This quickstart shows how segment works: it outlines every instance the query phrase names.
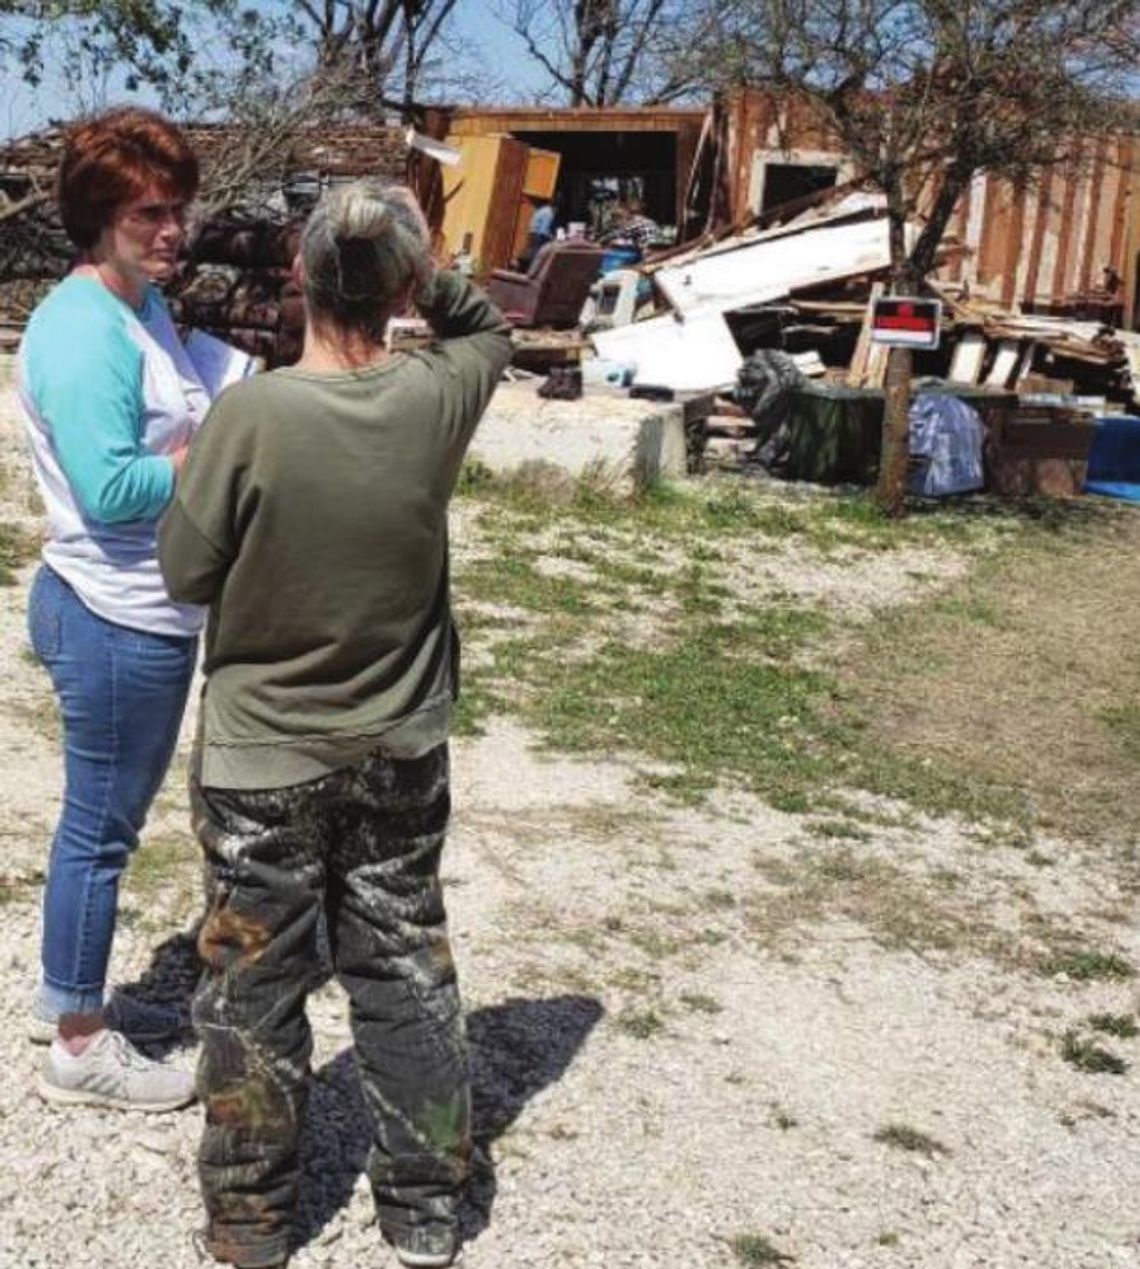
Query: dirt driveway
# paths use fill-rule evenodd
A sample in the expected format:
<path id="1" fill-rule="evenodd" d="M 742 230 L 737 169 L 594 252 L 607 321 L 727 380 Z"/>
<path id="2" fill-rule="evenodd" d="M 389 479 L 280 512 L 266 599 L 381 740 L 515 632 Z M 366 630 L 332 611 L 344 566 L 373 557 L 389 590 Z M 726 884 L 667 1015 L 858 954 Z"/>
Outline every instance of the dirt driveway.
<path id="1" fill-rule="evenodd" d="M 1140 1106 L 1136 1072 L 1089 1074 L 1089 1017 L 1115 1018 L 1114 1052 L 1140 1054 L 1127 1032 L 1134 988 L 1092 951 L 1051 972 L 1008 952 L 1041 921 L 1079 923 L 1084 943 L 1140 964 L 1140 936 L 1118 872 L 1076 843 L 1038 836 L 1034 850 L 979 834 L 968 819 L 905 813 L 866 797 L 859 833 L 811 829 L 812 813 L 780 813 L 752 795 L 724 791 L 694 809 L 653 794 L 632 759 L 553 756 L 514 718 L 496 715 L 483 736 L 455 743 L 456 815 L 445 867 L 452 926 L 470 1017 L 480 1154 L 466 1224 L 471 1269 L 523 1266 L 744 1266 L 1098 1269 L 1140 1265 Z M 39 885 L 61 785 L 55 719 L 44 678 L 25 652 L 22 617 L 31 566 L 0 592 L 0 966 L 0 1266 L 13 1269 L 177 1269 L 198 1264 L 188 1236 L 200 1220 L 193 1170 L 199 1111 L 161 1118 L 45 1108 L 32 1091 L 37 1052 L 24 1040 L 23 1019 L 36 977 Z M 377 1240 L 362 1174 L 365 1141 L 342 996 L 331 982 L 311 1002 L 316 1042 L 296 1268 L 395 1264 Z M 182 751 L 133 866 L 115 950 L 114 979 L 162 996 L 183 998 L 195 974 L 187 931 L 197 915 L 197 873 L 183 794 Z M 11 396 L 0 369 L 0 522 L 35 525 Z M 941 937 L 907 936 L 917 920 Z"/>

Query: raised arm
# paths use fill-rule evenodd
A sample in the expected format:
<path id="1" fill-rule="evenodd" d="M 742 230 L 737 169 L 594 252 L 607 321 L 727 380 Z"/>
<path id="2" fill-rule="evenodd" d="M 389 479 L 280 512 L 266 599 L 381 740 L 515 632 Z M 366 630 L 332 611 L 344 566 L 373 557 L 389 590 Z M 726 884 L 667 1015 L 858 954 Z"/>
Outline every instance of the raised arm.
<path id="1" fill-rule="evenodd" d="M 512 355 L 510 324 L 482 290 L 457 272 L 445 270 L 436 274 L 428 297 L 420 301 L 420 310 L 431 326 L 439 341 L 425 354 L 441 374 L 444 424 L 454 435 L 468 441 Z"/>

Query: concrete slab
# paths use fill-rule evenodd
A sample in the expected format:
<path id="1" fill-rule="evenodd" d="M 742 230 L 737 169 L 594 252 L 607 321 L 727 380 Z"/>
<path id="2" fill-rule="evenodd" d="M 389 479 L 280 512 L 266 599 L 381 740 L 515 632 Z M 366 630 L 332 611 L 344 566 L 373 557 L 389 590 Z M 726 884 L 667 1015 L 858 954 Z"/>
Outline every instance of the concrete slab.
<path id="1" fill-rule="evenodd" d="M 574 478 L 588 476 L 621 491 L 632 492 L 665 477 L 683 477 L 687 471 L 683 405 L 637 400 L 605 388 L 587 388 L 582 398 L 575 401 L 547 400 L 537 396 L 538 381 L 500 384 L 470 446 L 470 456 L 498 474 L 513 474 L 532 466 L 551 466 Z"/>

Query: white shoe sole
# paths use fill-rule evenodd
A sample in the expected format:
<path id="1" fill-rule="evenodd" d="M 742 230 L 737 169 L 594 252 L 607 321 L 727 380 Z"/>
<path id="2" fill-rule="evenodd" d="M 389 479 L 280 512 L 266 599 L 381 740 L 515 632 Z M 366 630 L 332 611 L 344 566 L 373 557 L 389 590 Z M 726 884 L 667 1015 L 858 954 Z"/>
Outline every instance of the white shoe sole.
<path id="1" fill-rule="evenodd" d="M 102 1108 L 149 1113 L 163 1113 L 178 1110 L 190 1105 L 195 1099 L 196 1094 L 192 1091 L 186 1095 L 161 1101 L 142 1102 L 112 1097 L 89 1090 L 62 1088 L 51 1083 L 42 1075 L 37 1078 L 37 1093 L 45 1100 L 62 1105 L 84 1105 Z"/>
<path id="2" fill-rule="evenodd" d="M 408 1269 L 445 1269 L 449 1266 L 459 1266 L 463 1260 L 464 1254 L 461 1248 L 452 1258 L 445 1258 L 441 1255 L 408 1253 L 402 1253 L 397 1250 L 396 1255 L 399 1262 Z"/>

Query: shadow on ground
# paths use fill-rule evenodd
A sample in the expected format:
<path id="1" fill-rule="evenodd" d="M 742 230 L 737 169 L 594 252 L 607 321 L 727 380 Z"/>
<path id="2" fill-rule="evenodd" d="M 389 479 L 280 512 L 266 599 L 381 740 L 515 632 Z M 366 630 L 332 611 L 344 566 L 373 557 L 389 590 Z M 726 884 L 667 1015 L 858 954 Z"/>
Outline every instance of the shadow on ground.
<path id="1" fill-rule="evenodd" d="M 598 1000 L 584 995 L 564 995 L 543 999 L 511 999 L 469 1014 L 467 1026 L 471 1053 L 475 1148 L 473 1174 L 460 1216 L 464 1241 L 476 1238 L 489 1223 L 498 1185 L 489 1146 L 513 1124 L 529 1099 L 561 1078 L 604 1012 Z M 312 1079 L 301 1146 L 302 1195 L 295 1236 L 297 1247 L 307 1245 L 349 1203 L 358 1177 L 364 1172 L 370 1137 L 367 1115 L 351 1048 L 344 1050 L 318 1071 Z"/>
<path id="2" fill-rule="evenodd" d="M 473 1239 L 488 1226 L 498 1187 L 490 1146 L 508 1130 L 532 1097 L 560 1079 L 604 1013 L 600 1002 L 591 996 L 568 994 L 541 999 L 515 998 L 474 1011 L 467 1019 L 472 1081 L 474 1144 L 473 1170 L 461 1214 L 463 1240 Z M 348 1047 L 312 1075 L 300 1151 L 303 1180 L 295 1236 L 298 1248 L 312 1241 L 349 1202 L 358 1178 L 364 1173 L 371 1134 L 352 1049 Z M 200 971 L 195 928 L 168 938 L 155 947 L 145 972 L 122 988 L 131 994 L 176 1006 L 187 1018 Z M 331 974 L 323 931 L 319 947 L 321 966 L 314 989 Z M 147 1047 L 154 1056 L 194 1042 L 189 1034 L 172 1045 Z"/>
<path id="3" fill-rule="evenodd" d="M 145 970 L 134 980 L 120 985 L 118 990 L 140 999 L 165 1004 L 177 1010 L 185 1023 L 185 1032 L 177 1041 L 159 1045 L 146 1045 L 146 1051 L 153 1057 L 164 1056 L 175 1050 L 189 1047 L 195 1042 L 190 1027 L 190 1012 L 192 999 L 201 971 L 201 963 L 197 951 L 197 923 L 193 928 L 168 937 L 154 948 Z"/>

